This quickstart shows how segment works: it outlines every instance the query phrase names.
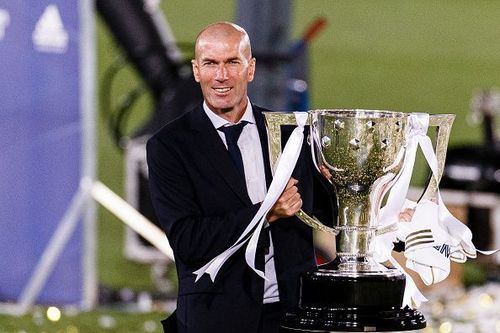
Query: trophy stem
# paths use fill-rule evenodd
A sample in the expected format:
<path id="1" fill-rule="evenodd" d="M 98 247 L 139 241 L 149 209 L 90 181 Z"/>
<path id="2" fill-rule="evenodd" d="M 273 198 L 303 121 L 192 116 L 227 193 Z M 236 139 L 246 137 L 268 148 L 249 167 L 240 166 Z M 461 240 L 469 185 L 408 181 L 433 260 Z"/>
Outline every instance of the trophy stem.
<path id="1" fill-rule="evenodd" d="M 371 224 L 370 203 L 370 198 L 367 191 L 354 191 L 347 187 L 337 187 L 338 203 L 338 224 L 336 228 L 339 233 L 336 239 L 337 256 L 339 264 L 339 270 L 346 271 L 366 271 L 379 270 L 378 264 L 372 262 L 369 252 L 369 245 L 375 234 L 375 227 Z"/>

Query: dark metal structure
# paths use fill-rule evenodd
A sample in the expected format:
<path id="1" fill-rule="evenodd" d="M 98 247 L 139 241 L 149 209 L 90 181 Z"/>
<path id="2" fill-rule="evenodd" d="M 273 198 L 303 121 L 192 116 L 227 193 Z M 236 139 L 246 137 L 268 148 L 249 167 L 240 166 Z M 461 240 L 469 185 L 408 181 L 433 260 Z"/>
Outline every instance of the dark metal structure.
<path id="1" fill-rule="evenodd" d="M 154 111 L 151 118 L 131 136 L 134 137 L 152 134 L 168 121 L 173 119 L 185 112 L 201 101 L 201 91 L 192 76 L 190 64 L 183 57 L 156 1 L 128 0 L 96 0 L 96 9 L 125 53 L 127 59 L 118 59 L 105 73 L 101 90 L 101 104 L 111 132 L 116 143 L 120 146 L 122 138 L 126 136 L 124 130 L 131 107 L 140 95 L 147 90 L 153 95 L 155 102 Z M 130 91 L 122 104 L 115 109 L 111 108 L 110 97 L 111 86 L 116 75 L 127 63 L 131 63 L 144 82 Z"/>
<path id="2" fill-rule="evenodd" d="M 495 116 L 500 113 L 500 93 L 493 90 L 483 90 L 473 98 L 472 105 L 472 112 L 475 117 L 482 118 L 483 136 L 483 143 L 479 145 L 472 145 L 453 148 L 448 151 L 447 161 L 443 177 L 441 184 L 443 188 L 455 189 L 469 191 L 487 192 L 500 194 L 500 142 L 495 133 Z"/>

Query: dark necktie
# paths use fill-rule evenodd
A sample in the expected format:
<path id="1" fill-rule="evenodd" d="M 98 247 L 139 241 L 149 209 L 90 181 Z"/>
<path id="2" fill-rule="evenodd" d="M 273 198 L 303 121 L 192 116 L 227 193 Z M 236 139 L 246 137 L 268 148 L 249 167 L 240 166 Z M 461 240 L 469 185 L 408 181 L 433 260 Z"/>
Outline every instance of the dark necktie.
<path id="1" fill-rule="evenodd" d="M 239 172 L 243 177 L 244 182 L 245 178 L 244 167 L 241 152 L 237 144 L 239 138 L 244 126 L 249 122 L 243 121 L 237 124 L 229 126 L 224 126 L 217 129 L 221 131 L 225 134 L 225 136 L 229 154 Z"/>
<path id="2" fill-rule="evenodd" d="M 243 163 L 241 153 L 237 143 L 244 126 L 249 122 L 242 121 L 235 125 L 219 127 L 218 130 L 222 131 L 225 135 L 227 145 L 230 156 L 237 168 L 240 173 L 243 177 L 245 183 L 245 176 Z M 268 254 L 270 243 L 269 233 L 269 229 L 265 228 L 262 232 L 260 236 L 258 244 L 258 248 L 263 248 L 266 254 Z"/>

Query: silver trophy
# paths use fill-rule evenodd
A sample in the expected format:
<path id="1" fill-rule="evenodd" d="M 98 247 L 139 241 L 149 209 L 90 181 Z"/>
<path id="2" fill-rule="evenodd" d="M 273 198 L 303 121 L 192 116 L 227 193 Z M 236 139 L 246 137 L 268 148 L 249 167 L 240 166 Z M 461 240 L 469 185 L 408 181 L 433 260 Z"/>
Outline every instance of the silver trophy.
<path id="1" fill-rule="evenodd" d="M 308 138 L 314 163 L 321 174 L 334 187 L 337 198 L 338 217 L 331 228 L 301 211 L 297 214 L 304 222 L 315 228 L 336 234 L 336 259 L 331 263 L 311 272 L 304 273 L 300 279 L 301 289 L 299 307 L 287 314 L 282 325 L 283 332 L 378 331 L 412 330 L 426 327 L 425 319 L 418 311 L 402 307 L 405 279 L 405 275 L 396 269 L 387 267 L 374 261 L 370 246 L 379 229 L 379 210 L 385 197 L 401 170 L 405 156 L 408 115 L 399 111 L 353 110 L 309 110 L 310 134 Z M 265 114 L 269 133 L 271 162 L 275 162 L 281 150 L 281 126 L 295 124 L 294 114 L 269 112 Z M 430 118 L 430 126 L 437 126 L 436 152 L 440 177 L 443 169 L 449 133 L 455 115 L 437 115 Z M 437 181 L 431 181 L 422 197 L 429 198 L 433 196 L 438 186 Z"/>

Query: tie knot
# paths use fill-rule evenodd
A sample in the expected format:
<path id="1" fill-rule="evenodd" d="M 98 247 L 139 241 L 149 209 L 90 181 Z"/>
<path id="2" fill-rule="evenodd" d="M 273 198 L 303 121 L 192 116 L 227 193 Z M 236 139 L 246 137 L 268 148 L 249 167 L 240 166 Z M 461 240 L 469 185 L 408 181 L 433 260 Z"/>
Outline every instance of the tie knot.
<path id="1" fill-rule="evenodd" d="M 238 140 L 244 126 L 249 122 L 243 121 L 241 121 L 241 122 L 235 125 L 227 126 L 223 126 L 218 129 L 224 133 L 227 141 L 232 143 L 236 143 Z"/>

